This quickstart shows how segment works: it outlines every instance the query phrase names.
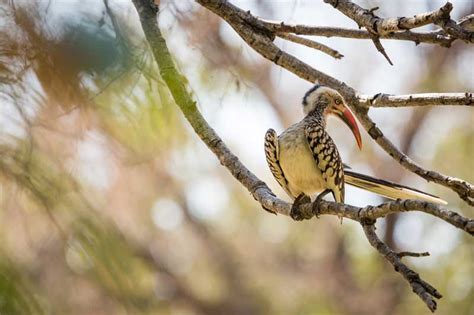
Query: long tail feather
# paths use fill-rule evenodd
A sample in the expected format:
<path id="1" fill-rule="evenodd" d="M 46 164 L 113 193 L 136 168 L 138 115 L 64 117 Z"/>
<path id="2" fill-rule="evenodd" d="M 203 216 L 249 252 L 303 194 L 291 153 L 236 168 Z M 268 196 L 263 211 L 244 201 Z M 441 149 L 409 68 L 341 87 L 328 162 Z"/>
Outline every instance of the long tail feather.
<path id="1" fill-rule="evenodd" d="M 375 178 L 346 169 L 344 171 L 344 178 L 346 183 L 356 187 L 364 189 L 386 197 L 390 199 L 419 199 L 439 204 L 446 205 L 446 201 L 438 197 L 413 188 L 408 187 L 387 181 Z"/>

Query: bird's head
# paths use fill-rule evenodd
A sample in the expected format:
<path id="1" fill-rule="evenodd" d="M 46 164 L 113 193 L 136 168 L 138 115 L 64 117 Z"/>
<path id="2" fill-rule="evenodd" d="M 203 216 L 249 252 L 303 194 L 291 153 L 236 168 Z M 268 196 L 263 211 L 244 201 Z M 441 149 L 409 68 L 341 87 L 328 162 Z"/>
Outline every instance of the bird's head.
<path id="1" fill-rule="evenodd" d="M 305 115 L 315 115 L 319 116 L 324 120 L 330 115 L 334 115 L 342 120 L 351 130 L 360 149 L 362 148 L 362 142 L 361 137 L 356 120 L 345 102 L 344 98 L 335 90 L 328 87 L 317 84 L 307 92 L 303 98 L 303 110 Z"/>

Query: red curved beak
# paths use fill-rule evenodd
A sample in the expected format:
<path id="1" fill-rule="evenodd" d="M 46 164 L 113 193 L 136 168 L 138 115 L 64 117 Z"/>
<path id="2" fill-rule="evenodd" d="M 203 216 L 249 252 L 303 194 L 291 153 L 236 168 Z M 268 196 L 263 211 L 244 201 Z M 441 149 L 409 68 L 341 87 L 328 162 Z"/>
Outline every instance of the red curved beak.
<path id="1" fill-rule="evenodd" d="M 340 106 L 335 112 L 341 120 L 343 120 L 346 125 L 350 128 L 356 140 L 359 149 L 362 149 L 362 141 L 358 126 L 356 121 L 352 113 L 348 107 L 344 105 L 340 105 Z"/>

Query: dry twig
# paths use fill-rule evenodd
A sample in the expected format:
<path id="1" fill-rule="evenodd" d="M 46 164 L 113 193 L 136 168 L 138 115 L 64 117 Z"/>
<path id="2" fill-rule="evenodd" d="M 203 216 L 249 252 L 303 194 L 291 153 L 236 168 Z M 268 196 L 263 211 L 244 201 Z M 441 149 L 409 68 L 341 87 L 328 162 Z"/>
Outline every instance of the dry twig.
<path id="1" fill-rule="evenodd" d="M 318 50 L 319 50 L 335 58 L 336 59 L 340 59 L 344 56 L 337 51 L 321 43 L 302 37 L 290 34 L 282 33 L 281 33 L 276 35 L 279 37 L 308 47 Z"/>
<path id="2" fill-rule="evenodd" d="M 437 305 L 435 298 L 439 299 L 443 296 L 431 285 L 420 278 L 419 274 L 412 270 L 401 261 L 400 255 L 391 250 L 388 246 L 379 239 L 375 231 L 375 226 L 372 224 L 363 224 L 362 225 L 367 238 L 372 246 L 388 261 L 392 264 L 396 272 L 400 273 L 409 283 L 413 290 L 425 303 L 432 312 L 436 311 Z"/>
<path id="3" fill-rule="evenodd" d="M 279 23 L 261 19 L 268 29 L 277 34 L 286 33 L 292 33 L 302 35 L 307 35 L 329 37 L 336 37 L 358 39 L 372 39 L 372 35 L 367 31 L 363 30 L 335 27 L 310 26 L 298 24 L 294 25 L 283 23 Z M 449 47 L 454 39 L 440 31 L 422 32 L 414 32 L 407 30 L 402 32 L 379 34 L 379 38 L 384 39 L 411 41 L 417 44 L 423 43 L 440 45 L 444 47 Z"/>

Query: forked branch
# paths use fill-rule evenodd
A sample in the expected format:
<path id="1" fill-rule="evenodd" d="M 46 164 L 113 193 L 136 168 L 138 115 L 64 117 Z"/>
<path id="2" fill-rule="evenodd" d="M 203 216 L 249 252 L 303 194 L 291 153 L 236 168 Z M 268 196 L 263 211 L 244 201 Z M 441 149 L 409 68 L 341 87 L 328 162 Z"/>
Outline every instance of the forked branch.
<path id="1" fill-rule="evenodd" d="M 453 8 L 452 4 L 448 2 L 440 8 L 434 11 L 415 15 L 411 17 L 381 18 L 373 13 L 379 8 L 367 9 L 363 8 L 349 0 L 323 0 L 328 3 L 345 15 L 353 20 L 358 24 L 359 28 L 364 27 L 369 33 L 378 51 L 382 53 L 391 65 L 392 64 L 380 41 L 380 37 L 384 35 L 413 29 L 430 24 L 434 24 L 440 26 L 447 35 L 453 39 L 459 39 L 472 43 L 474 39 L 473 33 L 465 29 L 459 24 L 450 19 L 450 13 Z"/>
<path id="2" fill-rule="evenodd" d="M 375 226 L 372 224 L 362 224 L 366 236 L 370 243 L 386 260 L 392 264 L 396 272 L 400 273 L 408 282 L 412 288 L 414 293 L 416 293 L 425 303 L 433 313 L 437 307 L 437 303 L 435 299 L 440 299 L 442 296 L 434 287 L 420 278 L 419 274 L 414 271 L 402 262 L 400 254 L 395 253 L 391 248 L 379 239 L 375 231 Z"/>
<path id="3" fill-rule="evenodd" d="M 450 13 L 453 8 L 451 3 L 447 2 L 445 5 L 438 9 L 430 12 L 418 14 L 411 17 L 381 18 L 373 13 L 379 8 L 367 9 L 363 8 L 349 0 L 323 0 L 357 23 L 359 27 L 364 27 L 371 33 L 378 36 L 412 29 L 427 25 L 450 20 Z"/>

